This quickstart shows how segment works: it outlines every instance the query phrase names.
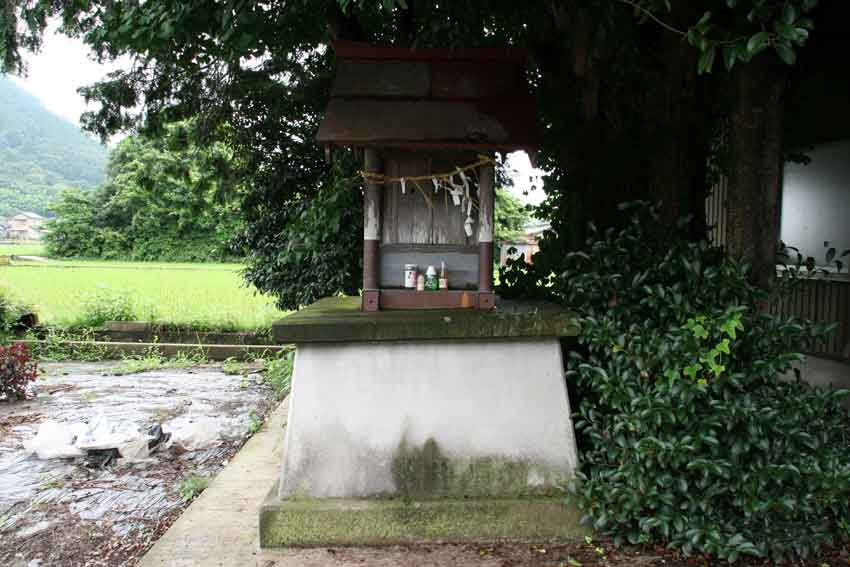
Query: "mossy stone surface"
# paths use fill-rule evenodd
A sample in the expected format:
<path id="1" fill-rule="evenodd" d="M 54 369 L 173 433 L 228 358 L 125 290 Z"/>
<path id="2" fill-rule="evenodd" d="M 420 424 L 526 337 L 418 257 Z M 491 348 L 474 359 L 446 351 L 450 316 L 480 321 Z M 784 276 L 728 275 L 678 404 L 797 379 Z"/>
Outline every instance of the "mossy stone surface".
<path id="1" fill-rule="evenodd" d="M 573 478 L 572 472 L 538 463 L 494 457 L 458 458 L 452 459 L 443 454 L 439 445 L 432 437 L 420 446 L 409 443 L 405 437 L 399 445 L 392 458 L 392 473 L 396 491 L 392 496 L 406 499 L 463 498 L 487 498 L 495 496 L 502 498 L 553 496 L 563 495 L 563 489 Z"/>
<path id="2" fill-rule="evenodd" d="M 500 302 L 497 308 L 490 311 L 468 310 L 415 310 L 364 312 L 360 310 L 361 299 L 357 297 L 332 297 L 323 299 L 274 323 L 273 330 L 275 340 L 279 343 L 389 341 L 456 339 L 492 339 L 526 337 L 565 337 L 577 335 L 578 330 L 575 315 L 560 306 L 549 303 L 531 302 Z"/>
<path id="3" fill-rule="evenodd" d="M 459 542 L 578 540 L 589 532 L 580 523 L 580 512 L 560 498 L 510 499 L 448 499 L 417 501 L 391 500 L 299 499 L 279 501 L 274 489 L 260 513 L 260 542 L 262 547 L 293 547 L 394 545 L 430 541 Z"/>

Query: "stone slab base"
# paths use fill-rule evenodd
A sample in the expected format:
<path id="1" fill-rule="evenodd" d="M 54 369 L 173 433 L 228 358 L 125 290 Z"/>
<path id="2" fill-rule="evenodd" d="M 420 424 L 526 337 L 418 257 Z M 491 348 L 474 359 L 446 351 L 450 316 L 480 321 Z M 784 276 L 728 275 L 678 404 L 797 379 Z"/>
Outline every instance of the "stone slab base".
<path id="1" fill-rule="evenodd" d="M 296 349 L 289 416 L 282 459 L 279 496 L 282 500 L 316 498 L 431 500 L 462 498 L 502 499 L 546 497 L 563 494 L 563 488 L 573 479 L 577 455 L 559 341 L 555 338 L 514 338 L 499 340 L 451 340 L 299 344 Z"/>
<path id="2" fill-rule="evenodd" d="M 581 514 L 561 498 L 515 499 L 480 499 L 470 500 L 448 499 L 425 501 L 343 499 L 306 499 L 278 500 L 276 486 L 260 511 L 260 545 L 265 548 L 278 547 L 371 546 L 434 542 L 459 543 L 521 541 L 578 540 L 589 532 L 579 524 Z"/>

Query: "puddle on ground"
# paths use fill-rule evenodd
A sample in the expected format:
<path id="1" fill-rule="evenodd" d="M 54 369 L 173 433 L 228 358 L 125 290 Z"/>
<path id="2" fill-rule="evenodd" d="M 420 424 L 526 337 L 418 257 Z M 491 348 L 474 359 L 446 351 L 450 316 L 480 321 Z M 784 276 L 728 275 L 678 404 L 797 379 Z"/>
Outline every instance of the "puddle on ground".
<path id="1" fill-rule="evenodd" d="M 107 527 L 117 536 L 126 536 L 138 528 L 154 524 L 184 505 L 175 487 L 187 474 L 212 475 L 219 469 L 248 436 L 253 424 L 270 409 L 272 395 L 258 375 L 240 376 L 226 375 L 217 368 L 162 370 L 116 377 L 108 374 L 109 364 L 67 363 L 42 364 L 47 373 L 37 382 L 35 399 L 11 404 L 0 404 L 0 538 L 9 542 L 34 538 L 52 526 L 84 521 Z M 217 425 L 221 442 L 205 449 L 185 452 L 174 446 L 157 450 L 145 461 L 101 468 L 88 468 L 85 459 L 63 459 L 43 460 L 27 453 L 23 445 L 35 436 L 40 423 L 49 419 L 65 424 L 89 421 L 100 414 L 112 421 L 133 423 L 142 431 L 173 420 L 182 424 L 196 417 Z M 57 511 L 71 517 L 56 517 Z M 0 549 L 1 556 L 11 549 Z"/>

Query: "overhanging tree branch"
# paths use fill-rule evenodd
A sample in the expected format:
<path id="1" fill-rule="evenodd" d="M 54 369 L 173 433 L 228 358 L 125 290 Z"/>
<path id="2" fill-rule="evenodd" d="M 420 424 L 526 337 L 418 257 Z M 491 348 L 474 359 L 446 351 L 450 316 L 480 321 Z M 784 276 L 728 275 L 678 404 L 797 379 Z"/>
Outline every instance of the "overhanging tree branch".
<path id="1" fill-rule="evenodd" d="M 687 32 L 680 30 L 665 22 L 656 16 L 648 9 L 636 2 L 631 0 L 617 0 L 636 9 L 648 17 L 667 30 L 683 37 L 687 37 Z"/>

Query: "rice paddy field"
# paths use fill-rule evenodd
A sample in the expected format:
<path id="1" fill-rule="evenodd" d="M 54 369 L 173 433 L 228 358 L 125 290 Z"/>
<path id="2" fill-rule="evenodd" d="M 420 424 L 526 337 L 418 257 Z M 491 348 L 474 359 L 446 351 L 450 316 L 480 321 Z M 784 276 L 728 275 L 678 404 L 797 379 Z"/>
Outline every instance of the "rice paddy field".
<path id="1" fill-rule="evenodd" d="M 47 260 L 42 262 L 16 261 L 7 266 L 0 266 L 0 287 L 16 299 L 33 307 L 42 322 L 49 325 L 69 326 L 80 320 L 88 306 L 110 296 L 129 299 L 135 319 L 197 328 L 223 330 L 258 330 L 270 328 L 272 322 L 285 314 L 276 308 L 272 299 L 247 286 L 242 278 L 239 264 L 198 264 Z"/>
<path id="2" fill-rule="evenodd" d="M 44 246 L 40 244 L 32 244 L 27 243 L 23 244 L 0 244 L 0 256 L 21 255 L 25 255 L 40 256 L 44 254 Z"/>

